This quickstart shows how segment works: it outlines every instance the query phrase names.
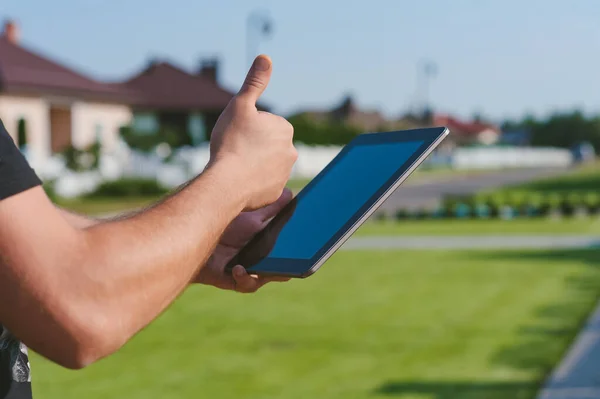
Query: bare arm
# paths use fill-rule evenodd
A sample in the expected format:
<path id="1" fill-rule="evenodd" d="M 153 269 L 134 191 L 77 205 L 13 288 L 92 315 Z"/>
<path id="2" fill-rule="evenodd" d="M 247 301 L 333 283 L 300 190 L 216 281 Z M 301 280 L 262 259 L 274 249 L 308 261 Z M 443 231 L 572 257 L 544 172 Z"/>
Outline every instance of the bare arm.
<path id="1" fill-rule="evenodd" d="M 225 227 L 245 208 L 245 196 L 239 192 L 238 183 L 225 168 L 215 166 L 182 191 L 157 206 L 126 220 L 104 223 L 82 230 L 73 227 L 56 210 L 40 187 L 0 202 L 0 251 L 4 268 L 0 268 L 0 304 L 11 304 L 10 310 L 0 308 L 0 320 L 32 349 L 67 367 L 75 368 L 82 367 L 114 351 L 157 316 L 187 285 L 211 253 Z"/>

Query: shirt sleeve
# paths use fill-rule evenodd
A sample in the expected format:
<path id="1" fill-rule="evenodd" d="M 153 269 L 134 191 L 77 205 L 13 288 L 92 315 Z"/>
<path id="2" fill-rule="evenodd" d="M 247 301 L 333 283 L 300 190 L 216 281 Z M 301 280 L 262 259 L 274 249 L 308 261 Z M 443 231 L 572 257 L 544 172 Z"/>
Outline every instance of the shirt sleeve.
<path id="1" fill-rule="evenodd" d="M 14 142 L 6 130 L 0 119 L 0 200 L 13 196 L 41 184 L 40 180 L 34 171 L 29 165 L 25 158 L 16 146 Z"/>

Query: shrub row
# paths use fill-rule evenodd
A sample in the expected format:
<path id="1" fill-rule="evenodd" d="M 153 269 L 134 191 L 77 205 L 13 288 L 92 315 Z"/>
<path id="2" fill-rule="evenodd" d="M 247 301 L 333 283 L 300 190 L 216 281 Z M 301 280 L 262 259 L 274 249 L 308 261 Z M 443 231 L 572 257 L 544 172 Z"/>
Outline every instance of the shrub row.
<path id="1" fill-rule="evenodd" d="M 509 193 L 497 193 L 490 195 L 479 195 L 464 197 L 454 196 L 446 198 L 439 208 L 431 210 L 399 210 L 393 214 L 378 213 L 376 219 L 383 220 L 391 218 L 400 219 L 440 219 L 444 218 L 461 219 L 485 219 L 494 218 L 511 219 L 519 217 L 525 217 L 530 218 L 555 216 L 566 217 L 600 215 L 600 194 L 594 193 L 583 193 L 536 195 L 538 194 L 507 192 Z"/>
<path id="2" fill-rule="evenodd" d="M 490 217 L 501 216 L 503 212 L 512 211 L 517 216 L 544 216 L 550 214 L 561 214 L 567 216 L 582 212 L 594 214 L 600 210 L 600 194 L 593 192 L 552 193 L 541 194 L 529 192 L 507 191 L 490 194 L 481 194 L 465 197 L 446 197 L 442 207 L 449 213 L 460 215 L 469 212 L 475 216 L 488 213 Z"/>

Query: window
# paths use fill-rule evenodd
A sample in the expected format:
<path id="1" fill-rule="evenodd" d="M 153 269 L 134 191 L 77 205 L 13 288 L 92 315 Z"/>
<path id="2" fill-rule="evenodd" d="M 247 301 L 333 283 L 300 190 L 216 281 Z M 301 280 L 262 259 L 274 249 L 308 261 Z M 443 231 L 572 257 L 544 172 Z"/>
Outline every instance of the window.
<path id="1" fill-rule="evenodd" d="M 192 140 L 193 145 L 198 145 L 202 143 L 207 141 L 205 120 L 203 115 L 199 113 L 191 113 L 188 118 L 188 131 Z"/>
<path id="2" fill-rule="evenodd" d="M 133 121 L 133 130 L 137 133 L 148 134 L 152 134 L 157 133 L 160 127 L 157 116 L 152 113 L 135 113 Z"/>

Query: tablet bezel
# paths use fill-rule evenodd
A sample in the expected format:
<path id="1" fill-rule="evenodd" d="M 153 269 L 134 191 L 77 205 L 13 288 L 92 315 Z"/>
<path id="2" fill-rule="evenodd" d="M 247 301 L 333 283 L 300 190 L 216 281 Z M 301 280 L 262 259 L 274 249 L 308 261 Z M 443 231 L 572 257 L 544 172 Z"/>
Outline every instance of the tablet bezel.
<path id="1" fill-rule="evenodd" d="M 275 258 L 266 257 L 254 266 L 248 267 L 242 264 L 250 274 L 299 278 L 305 278 L 315 273 L 325 261 L 335 253 L 343 244 L 375 211 L 417 167 L 421 164 L 449 133 L 448 129 L 444 127 L 418 129 L 380 133 L 372 133 L 360 135 L 343 148 L 340 152 L 281 212 L 280 215 L 285 214 L 286 210 L 300 200 L 316 186 L 320 181 L 355 146 L 400 142 L 423 141 L 421 146 L 367 202 L 347 221 L 311 259 Z M 244 250 L 249 247 L 260 238 L 260 231 L 230 262 L 227 266 L 228 272 L 236 265 L 241 264 L 239 259 L 243 256 Z M 303 270 L 303 273 L 296 273 L 297 270 Z M 276 217 L 271 223 L 276 222 Z"/>

